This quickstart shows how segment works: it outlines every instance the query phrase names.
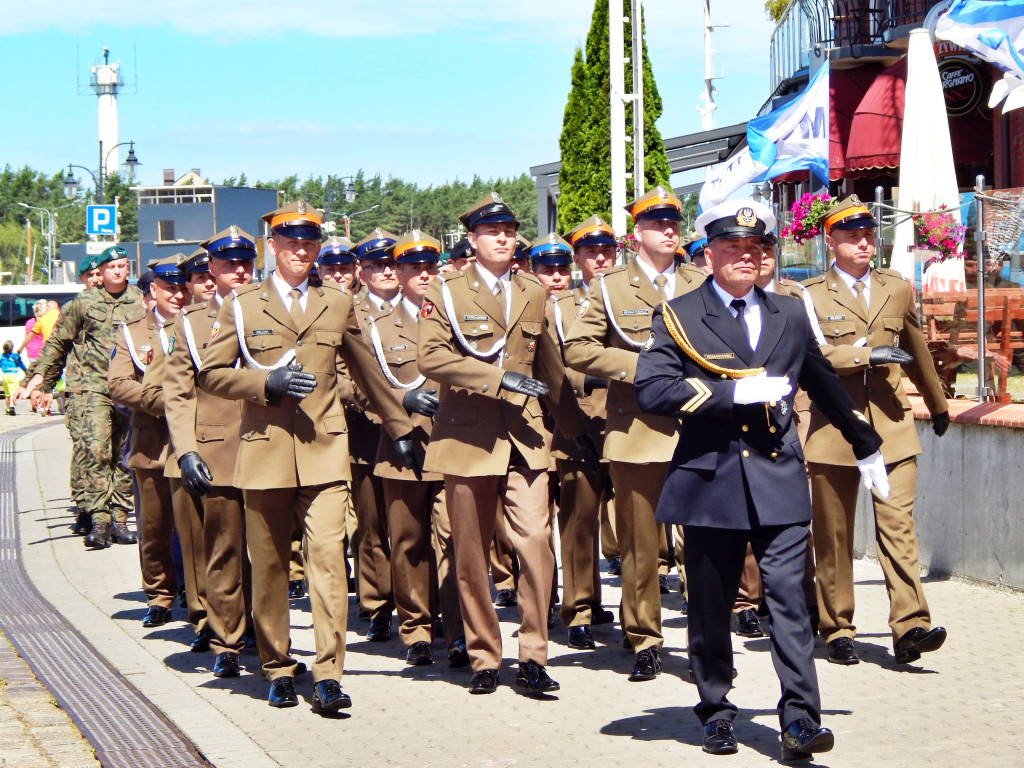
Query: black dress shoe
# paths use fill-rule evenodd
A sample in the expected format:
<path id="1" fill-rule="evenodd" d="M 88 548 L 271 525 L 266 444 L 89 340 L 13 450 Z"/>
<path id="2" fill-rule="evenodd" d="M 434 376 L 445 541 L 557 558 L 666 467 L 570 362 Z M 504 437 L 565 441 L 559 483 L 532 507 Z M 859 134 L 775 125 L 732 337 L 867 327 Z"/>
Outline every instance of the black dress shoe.
<path id="1" fill-rule="evenodd" d="M 416 666 L 432 665 L 433 661 L 430 649 L 430 645 L 425 641 L 417 641 L 407 649 L 406 660 L 406 664 Z"/>
<path id="2" fill-rule="evenodd" d="M 499 674 L 498 670 L 482 670 L 473 674 L 471 681 L 470 694 L 486 694 L 493 693 L 497 688 L 499 684 Z"/>
<path id="3" fill-rule="evenodd" d="M 444 628 L 442 616 L 438 616 L 434 618 L 432 626 L 432 639 L 440 639 L 444 638 Z"/>
<path id="4" fill-rule="evenodd" d="M 516 678 L 516 686 L 520 693 L 529 696 L 537 697 L 557 691 L 561 688 L 558 683 L 549 677 L 544 666 L 534 661 L 527 661 L 520 664 Z"/>
<path id="5" fill-rule="evenodd" d="M 781 735 L 781 761 L 794 761 L 811 759 L 812 753 L 830 751 L 834 745 L 834 735 L 829 729 L 821 727 L 808 718 L 802 718 L 789 724 Z"/>
<path id="6" fill-rule="evenodd" d="M 703 728 L 703 741 L 702 748 L 704 752 L 717 755 L 734 754 L 738 751 L 737 741 L 735 735 L 732 722 L 725 719 L 718 719 L 706 723 Z"/>
<path id="7" fill-rule="evenodd" d="M 654 680 L 662 670 L 662 666 L 659 649 L 652 647 L 641 650 L 637 653 L 634 666 L 628 679 L 632 682 Z"/>
<path id="8" fill-rule="evenodd" d="M 110 536 L 110 524 L 106 522 L 97 522 L 93 521 L 90 532 L 85 536 L 84 542 L 84 546 L 91 549 L 101 549 L 110 547 L 111 543 Z"/>
<path id="9" fill-rule="evenodd" d="M 591 614 L 591 625 L 601 625 L 614 623 L 615 619 L 615 615 L 612 611 L 605 609 L 600 604 L 593 604 Z"/>
<path id="10" fill-rule="evenodd" d="M 119 544 L 129 545 L 138 543 L 138 539 L 136 533 L 128 529 L 126 523 L 115 521 L 112 524 L 110 534 L 113 542 Z"/>
<path id="11" fill-rule="evenodd" d="M 210 644 L 213 634 L 208 628 L 205 627 L 198 631 L 190 644 L 190 651 L 196 653 L 202 653 L 210 650 Z"/>
<path id="12" fill-rule="evenodd" d="M 240 667 L 238 653 L 227 651 L 217 655 L 213 668 L 213 676 L 219 678 L 235 678 L 240 676 Z"/>
<path id="13" fill-rule="evenodd" d="M 591 631 L 590 625 L 584 624 L 581 625 L 569 627 L 567 645 L 571 648 L 575 649 L 588 650 L 596 647 Z"/>
<path id="14" fill-rule="evenodd" d="M 73 524 L 72 529 L 73 534 L 83 536 L 87 535 L 90 531 L 92 526 L 91 519 L 91 513 L 79 511 L 76 518 L 76 522 Z"/>
<path id="15" fill-rule="evenodd" d="M 934 627 L 928 630 L 921 627 L 915 627 L 904 634 L 894 645 L 894 655 L 897 663 L 908 663 L 918 660 L 922 653 L 938 650 L 946 640 L 947 632 L 943 627 Z"/>
<path id="16" fill-rule="evenodd" d="M 158 627 L 167 623 L 171 618 L 171 609 L 157 605 L 150 606 L 142 622 L 143 627 L 150 628 Z"/>
<path id="17" fill-rule="evenodd" d="M 670 591 L 668 581 L 668 575 L 664 574 L 660 574 L 658 578 L 659 582 L 659 590 L 660 594 L 668 594 Z"/>
<path id="18" fill-rule="evenodd" d="M 300 676 L 304 674 L 308 671 L 306 664 L 300 661 L 296 663 L 295 668 L 293 672 L 293 676 L 296 677 Z"/>
<path id="19" fill-rule="evenodd" d="M 269 706 L 277 708 L 283 708 L 295 706 L 299 703 L 295 690 L 292 677 L 285 676 L 277 678 L 271 682 L 268 697 L 268 702 Z"/>
<path id="20" fill-rule="evenodd" d="M 622 567 L 621 558 L 617 556 L 612 556 L 607 561 L 607 565 L 609 573 L 620 577 Z"/>
<path id="21" fill-rule="evenodd" d="M 369 641 L 378 642 L 388 641 L 391 637 L 391 613 L 371 618 L 370 627 L 366 636 Z"/>
<path id="22" fill-rule="evenodd" d="M 304 597 L 306 593 L 305 584 L 304 580 L 297 580 L 289 581 L 288 593 L 290 599 L 296 599 Z"/>
<path id="23" fill-rule="evenodd" d="M 845 637 L 839 637 L 827 643 L 828 662 L 841 665 L 851 665 L 859 663 L 859 657 L 851 638 Z"/>
<path id="24" fill-rule="evenodd" d="M 317 681 L 313 686 L 312 711 L 319 714 L 332 712 L 351 707 L 352 702 L 350 696 L 343 692 L 339 682 L 332 679 Z"/>
<path id="25" fill-rule="evenodd" d="M 447 652 L 448 664 L 449 668 L 463 668 L 469 665 L 470 661 L 464 638 L 456 638 L 449 647 Z"/>
<path id="26" fill-rule="evenodd" d="M 758 638 L 763 637 L 764 635 L 755 611 L 752 609 L 744 609 L 737 615 L 737 625 L 736 634 L 741 637 Z"/>
<path id="27" fill-rule="evenodd" d="M 498 607 L 513 607 L 517 605 L 517 591 L 513 589 L 502 589 L 497 592 L 494 603 Z"/>
<path id="28" fill-rule="evenodd" d="M 258 644 L 256 633 L 254 627 L 248 627 L 243 634 L 243 640 L 246 648 L 256 648 Z"/>

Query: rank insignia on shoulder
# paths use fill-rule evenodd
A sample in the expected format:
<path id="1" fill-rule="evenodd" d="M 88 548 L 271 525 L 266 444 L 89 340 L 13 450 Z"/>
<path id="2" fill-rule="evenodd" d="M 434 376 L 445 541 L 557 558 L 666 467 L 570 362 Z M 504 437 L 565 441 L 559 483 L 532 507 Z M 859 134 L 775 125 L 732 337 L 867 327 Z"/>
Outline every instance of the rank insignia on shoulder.
<path id="1" fill-rule="evenodd" d="M 847 316 L 845 314 L 841 315 L 837 315 L 827 316 L 826 322 L 845 320 Z"/>
<path id="2" fill-rule="evenodd" d="M 420 317 L 429 317 L 433 313 L 435 306 L 433 302 L 428 300 L 423 302 L 420 312 Z"/>
<path id="3" fill-rule="evenodd" d="M 219 321 L 215 321 L 211 329 L 210 339 L 211 343 L 217 336 L 219 332 L 220 326 Z"/>
<path id="4" fill-rule="evenodd" d="M 655 341 L 655 334 L 653 330 L 652 330 L 649 335 L 648 339 L 646 341 L 643 345 L 643 350 L 647 351 L 654 347 Z"/>
<path id="5" fill-rule="evenodd" d="M 590 299 L 585 299 L 581 302 L 578 315 L 581 319 L 585 315 L 589 308 L 590 304 Z"/>

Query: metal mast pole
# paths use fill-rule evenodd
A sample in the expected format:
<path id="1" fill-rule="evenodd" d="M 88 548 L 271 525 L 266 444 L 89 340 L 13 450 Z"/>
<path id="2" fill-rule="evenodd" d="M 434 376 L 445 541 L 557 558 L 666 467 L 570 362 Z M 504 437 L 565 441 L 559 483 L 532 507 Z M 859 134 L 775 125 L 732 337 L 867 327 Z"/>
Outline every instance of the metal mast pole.
<path id="1" fill-rule="evenodd" d="M 633 80 L 632 85 L 633 129 L 632 143 L 633 147 L 633 175 L 634 199 L 641 197 L 645 191 L 645 151 L 644 128 L 643 75 L 642 0 L 632 0 L 631 15 L 632 69 Z"/>
<path id="2" fill-rule="evenodd" d="M 609 39 L 610 125 L 611 207 L 612 227 L 616 236 L 620 237 L 626 234 L 626 213 L 624 209 L 626 201 L 625 176 L 626 172 L 625 131 L 625 109 L 624 98 L 625 82 L 623 52 L 624 51 L 623 4 L 622 0 L 609 0 Z"/>

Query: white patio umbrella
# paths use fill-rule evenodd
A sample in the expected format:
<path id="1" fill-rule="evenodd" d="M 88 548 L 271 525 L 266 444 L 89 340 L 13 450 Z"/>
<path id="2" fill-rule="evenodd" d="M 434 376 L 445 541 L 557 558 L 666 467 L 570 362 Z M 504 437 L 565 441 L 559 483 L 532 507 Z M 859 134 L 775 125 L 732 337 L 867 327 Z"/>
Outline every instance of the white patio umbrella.
<path id="1" fill-rule="evenodd" d="M 903 211 L 913 210 L 916 203 L 921 211 L 938 210 L 943 204 L 959 224 L 960 220 L 958 187 L 954 169 L 948 121 L 939 73 L 929 32 L 923 28 L 910 32 L 901 147 L 897 208 Z M 912 281 L 915 277 L 915 257 L 910 248 L 914 243 L 913 222 L 908 220 L 896 228 L 891 266 Z M 931 280 L 933 289 L 949 291 L 963 290 L 965 286 L 963 260 L 957 259 L 932 267 Z"/>

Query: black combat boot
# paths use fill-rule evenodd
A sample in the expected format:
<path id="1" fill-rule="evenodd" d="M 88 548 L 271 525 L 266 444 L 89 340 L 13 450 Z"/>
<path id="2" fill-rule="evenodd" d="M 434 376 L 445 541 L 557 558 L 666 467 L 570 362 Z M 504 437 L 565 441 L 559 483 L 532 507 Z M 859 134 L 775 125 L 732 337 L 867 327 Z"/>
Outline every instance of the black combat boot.
<path id="1" fill-rule="evenodd" d="M 93 521 L 92 528 L 88 535 L 84 538 L 84 544 L 87 548 L 94 549 L 108 548 L 111 544 L 110 533 L 110 523 L 106 522 Z"/>
<path id="2" fill-rule="evenodd" d="M 125 522 L 114 521 L 112 524 L 111 537 L 113 542 L 119 544 L 136 544 L 138 540 L 135 532 L 129 530 Z"/>

